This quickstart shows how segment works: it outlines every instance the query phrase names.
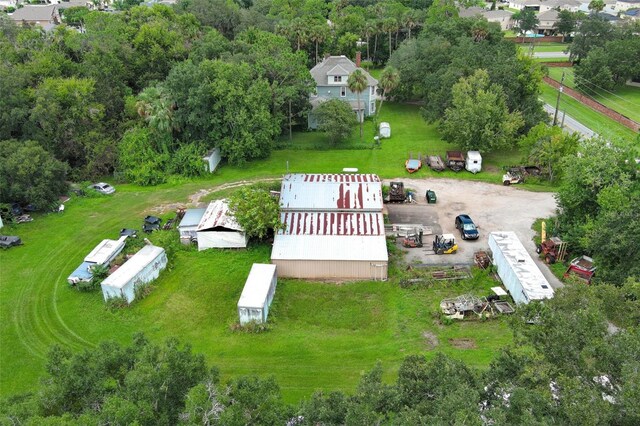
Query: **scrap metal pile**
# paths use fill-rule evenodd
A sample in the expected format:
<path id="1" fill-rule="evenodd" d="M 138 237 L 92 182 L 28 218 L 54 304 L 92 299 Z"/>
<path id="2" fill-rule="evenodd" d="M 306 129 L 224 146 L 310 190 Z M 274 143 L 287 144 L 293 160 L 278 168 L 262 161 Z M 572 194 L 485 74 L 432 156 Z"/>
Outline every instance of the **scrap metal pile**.
<path id="1" fill-rule="evenodd" d="M 479 297 L 469 294 L 465 294 L 454 298 L 444 299 L 441 301 L 440 306 L 442 313 L 449 318 L 454 319 L 463 319 L 468 315 L 472 313 L 479 317 L 483 315 L 490 316 L 497 314 L 509 314 L 514 312 L 513 307 L 507 302 L 493 298 Z"/>

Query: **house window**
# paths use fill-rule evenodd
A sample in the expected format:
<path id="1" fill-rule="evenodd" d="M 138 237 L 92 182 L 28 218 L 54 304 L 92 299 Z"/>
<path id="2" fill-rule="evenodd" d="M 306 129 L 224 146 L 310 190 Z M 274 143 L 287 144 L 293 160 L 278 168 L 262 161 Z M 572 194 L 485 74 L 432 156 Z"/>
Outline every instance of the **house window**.
<path id="1" fill-rule="evenodd" d="M 338 83 L 342 82 L 342 76 L 333 76 L 333 81 L 334 83 Z"/>
<path id="2" fill-rule="evenodd" d="M 376 107 L 375 101 L 371 101 L 373 102 L 370 102 L 370 112 L 371 114 L 375 113 L 375 105 Z"/>
<path id="3" fill-rule="evenodd" d="M 342 97 L 346 97 L 346 86 L 345 88 L 344 86 L 340 88 L 340 96 Z"/>
<path id="4" fill-rule="evenodd" d="M 370 86 L 370 94 L 371 96 L 375 96 L 376 92 L 376 87 L 374 86 Z"/>

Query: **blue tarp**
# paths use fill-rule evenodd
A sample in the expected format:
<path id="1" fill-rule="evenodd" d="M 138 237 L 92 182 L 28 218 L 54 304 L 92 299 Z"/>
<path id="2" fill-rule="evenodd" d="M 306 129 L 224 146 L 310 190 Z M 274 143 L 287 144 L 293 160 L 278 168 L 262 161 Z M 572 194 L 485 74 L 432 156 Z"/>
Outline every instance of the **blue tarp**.
<path id="1" fill-rule="evenodd" d="M 419 160 L 415 159 L 409 159 L 406 164 L 406 168 L 409 170 L 417 170 L 421 167 L 421 163 Z"/>
<path id="2" fill-rule="evenodd" d="M 68 277 L 68 281 L 71 285 L 81 281 L 90 281 L 94 275 L 89 271 L 89 267 L 96 264 L 92 262 L 84 262 Z"/>

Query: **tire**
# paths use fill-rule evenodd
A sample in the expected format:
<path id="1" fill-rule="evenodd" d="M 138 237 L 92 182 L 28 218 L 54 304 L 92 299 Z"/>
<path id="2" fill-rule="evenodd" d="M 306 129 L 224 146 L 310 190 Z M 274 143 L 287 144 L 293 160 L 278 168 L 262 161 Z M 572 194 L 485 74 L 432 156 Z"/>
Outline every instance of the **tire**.
<path id="1" fill-rule="evenodd" d="M 542 247 L 543 246 L 539 245 L 536 248 L 536 252 L 537 254 L 541 254 L 542 252 Z"/>
<path id="2" fill-rule="evenodd" d="M 504 186 L 508 186 L 512 183 L 510 181 L 506 180 L 504 182 L 503 180 L 503 184 Z"/>
<path id="3" fill-rule="evenodd" d="M 545 257 L 545 262 L 548 264 L 553 264 L 557 261 L 556 260 L 555 256 L 551 254 L 547 254 Z"/>

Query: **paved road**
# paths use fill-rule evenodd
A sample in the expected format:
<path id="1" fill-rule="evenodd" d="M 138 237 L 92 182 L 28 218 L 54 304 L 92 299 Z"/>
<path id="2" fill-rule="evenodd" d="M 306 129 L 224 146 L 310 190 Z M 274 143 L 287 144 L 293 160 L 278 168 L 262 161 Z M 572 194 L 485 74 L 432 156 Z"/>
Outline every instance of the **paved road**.
<path id="1" fill-rule="evenodd" d="M 567 58 L 570 56 L 569 53 L 561 52 L 535 52 L 534 50 L 533 57 L 536 58 Z"/>
<path id="2" fill-rule="evenodd" d="M 596 133 L 584 125 L 568 115 L 564 115 L 564 127 L 572 131 L 577 132 L 588 138 L 591 138 L 598 135 Z M 545 104 L 544 108 L 551 117 L 553 117 L 555 110 L 555 108 L 549 104 Z M 558 121 L 562 122 L 564 113 L 561 108 L 558 115 Z"/>

